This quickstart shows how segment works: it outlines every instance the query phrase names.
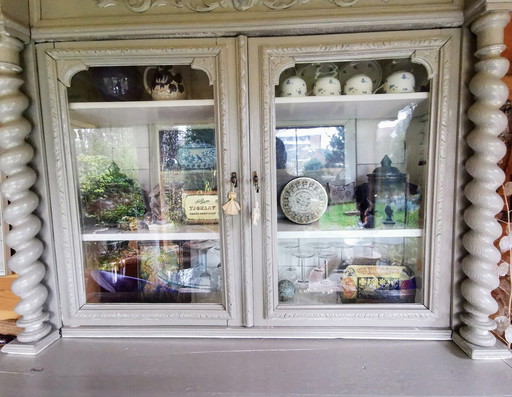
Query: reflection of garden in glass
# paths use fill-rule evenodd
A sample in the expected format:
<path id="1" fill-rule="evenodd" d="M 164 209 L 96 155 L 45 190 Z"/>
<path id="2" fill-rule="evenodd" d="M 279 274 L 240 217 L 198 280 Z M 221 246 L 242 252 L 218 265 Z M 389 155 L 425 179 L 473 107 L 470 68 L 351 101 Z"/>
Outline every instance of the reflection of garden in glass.
<path id="1" fill-rule="evenodd" d="M 152 241 L 118 241 L 84 242 L 85 280 L 88 303 L 108 302 L 127 303 L 155 302 L 168 303 L 221 303 L 223 286 L 219 252 L 214 246 L 219 242 L 215 240 L 202 241 L 172 241 L 168 240 Z M 208 284 L 204 283 L 205 272 L 208 276 Z"/>
<path id="2" fill-rule="evenodd" d="M 409 208 L 406 213 L 405 205 L 396 206 L 392 206 L 394 224 L 387 224 L 383 222 L 387 219 L 385 208 L 387 204 L 385 200 L 379 200 L 375 203 L 374 218 L 374 226 L 378 228 L 380 227 L 389 228 L 420 228 L 419 210 L 418 208 L 414 209 Z M 408 207 L 411 207 L 410 203 Z"/>
<path id="3" fill-rule="evenodd" d="M 333 171 L 338 173 L 343 172 L 346 166 L 345 161 L 345 130 L 344 126 L 306 126 L 304 127 L 279 127 L 276 132 L 276 138 L 283 143 L 284 149 L 282 153 L 278 151 L 276 164 L 278 169 L 285 168 L 291 174 L 297 176 L 307 176 L 315 178 L 321 183 L 328 182 L 323 180 L 325 178 L 335 178 L 337 175 L 332 175 Z M 338 177 L 344 178 L 346 175 L 338 175 Z"/>
<path id="4" fill-rule="evenodd" d="M 359 227 L 359 213 L 357 210 L 355 202 L 351 202 L 334 205 L 330 205 L 325 213 L 319 220 L 319 226 L 323 229 L 333 229 L 337 227 L 344 228 L 354 228 Z M 376 202 L 374 221 L 374 227 L 381 228 L 417 228 L 421 227 L 420 220 L 420 210 L 409 204 L 409 209 L 406 216 L 404 205 L 394 209 L 393 215 L 393 219 L 396 223 L 392 225 L 385 225 L 382 221 L 386 219 L 385 210 L 386 202 Z"/>
<path id="5" fill-rule="evenodd" d="M 358 222 L 359 218 L 355 202 L 351 202 L 349 203 L 345 203 L 334 205 L 329 206 L 327 210 L 324 214 L 319 220 L 319 226 L 323 229 L 333 229 L 337 227 L 346 228 L 354 228 L 358 226 Z"/>
<path id="6" fill-rule="evenodd" d="M 89 129 L 75 129 L 75 148 L 77 159 L 77 169 L 79 184 L 83 222 L 106 226 L 117 226 L 123 222 L 128 224 L 137 219 L 142 219 L 146 211 L 140 178 L 137 165 L 136 136 L 134 129 L 130 128 L 93 128 Z"/>

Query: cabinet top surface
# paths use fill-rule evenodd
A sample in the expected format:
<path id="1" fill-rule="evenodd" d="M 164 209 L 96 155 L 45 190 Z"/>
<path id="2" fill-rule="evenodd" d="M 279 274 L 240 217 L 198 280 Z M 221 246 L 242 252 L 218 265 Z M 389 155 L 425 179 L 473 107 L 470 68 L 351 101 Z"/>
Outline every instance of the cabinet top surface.
<path id="1" fill-rule="evenodd" d="M 230 36 L 242 33 L 248 35 L 283 34 L 290 35 L 294 34 L 361 31 L 361 26 L 368 31 L 460 26 L 463 22 L 464 0 L 398 0 L 391 2 L 384 0 L 288 0 L 284 2 L 276 0 L 258 0 L 242 1 L 238 0 L 201 2 L 196 0 L 175 1 L 171 0 L 148 0 L 135 2 L 126 0 L 93 0 L 85 2 L 80 0 L 59 1 L 53 0 L 35 0 L 38 6 L 32 7 L 31 23 L 33 27 L 33 38 L 37 40 L 57 40 L 77 38 L 119 38 L 168 35 L 181 37 Z M 180 17 L 171 20 L 172 15 Z M 77 24 L 83 28 L 76 29 Z"/>

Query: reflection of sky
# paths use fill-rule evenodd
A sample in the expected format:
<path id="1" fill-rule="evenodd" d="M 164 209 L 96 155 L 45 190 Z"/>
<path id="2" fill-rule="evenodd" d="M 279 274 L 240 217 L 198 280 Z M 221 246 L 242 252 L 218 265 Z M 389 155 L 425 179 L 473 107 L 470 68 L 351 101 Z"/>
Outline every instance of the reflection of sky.
<path id="1" fill-rule="evenodd" d="M 397 115 L 397 119 L 393 120 L 384 120 L 378 123 L 377 139 L 393 138 L 394 139 L 398 138 L 403 140 L 408 127 L 413 116 L 414 109 L 416 108 L 416 104 L 413 103 L 398 111 Z"/>
<path id="2" fill-rule="evenodd" d="M 322 148 L 325 149 L 329 144 L 331 137 L 337 133 L 339 127 L 314 127 L 310 128 L 306 127 L 302 128 L 279 128 L 276 136 L 280 138 L 286 143 L 296 139 L 301 143 L 310 142 L 319 142 L 311 149 L 318 149 Z M 313 137 L 319 137 L 319 140 L 310 139 Z M 302 141 L 297 138 L 303 138 Z M 309 140 L 304 139 L 309 137 Z"/>
<path id="3" fill-rule="evenodd" d="M 326 150 L 331 149 L 329 145 L 332 137 L 333 136 L 343 131 L 344 126 L 321 126 L 318 127 L 278 128 L 276 136 L 282 140 L 285 146 L 287 154 L 287 168 L 291 171 L 297 172 L 298 175 L 302 174 L 304 163 L 310 160 L 314 157 L 318 158 L 323 164 L 326 160 L 323 157 Z"/>

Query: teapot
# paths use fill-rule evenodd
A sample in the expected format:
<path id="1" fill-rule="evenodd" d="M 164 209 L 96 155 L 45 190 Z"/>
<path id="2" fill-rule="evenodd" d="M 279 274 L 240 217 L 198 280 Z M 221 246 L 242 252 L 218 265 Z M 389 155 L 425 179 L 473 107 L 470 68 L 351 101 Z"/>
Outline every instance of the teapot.
<path id="1" fill-rule="evenodd" d="M 153 100 L 163 100 L 186 99 L 187 93 L 183 81 L 182 75 L 174 70 L 173 66 L 150 66 L 145 69 L 143 77 L 143 81 L 145 89 L 151 96 Z M 151 83 L 148 82 L 149 72 L 154 69 L 153 79 L 152 79 Z"/>

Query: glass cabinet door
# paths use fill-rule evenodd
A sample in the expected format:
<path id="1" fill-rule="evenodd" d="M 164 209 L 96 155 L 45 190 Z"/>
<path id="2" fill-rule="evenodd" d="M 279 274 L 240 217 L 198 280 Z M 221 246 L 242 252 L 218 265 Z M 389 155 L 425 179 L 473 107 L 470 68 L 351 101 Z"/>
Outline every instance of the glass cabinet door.
<path id="1" fill-rule="evenodd" d="M 444 266 L 448 278 L 450 261 L 439 257 L 439 250 L 452 248 L 439 246 L 436 233 L 451 233 L 451 227 L 437 223 L 441 219 L 432 202 L 442 189 L 450 196 L 451 171 L 441 175 L 434 170 L 454 170 L 453 160 L 444 158 L 447 146 L 439 143 L 447 138 L 446 115 L 437 112 L 437 94 L 447 95 L 452 88 L 438 84 L 452 72 L 438 62 L 440 58 L 447 60 L 443 43 L 457 41 L 453 38 L 440 38 L 435 49 L 423 50 L 420 39 L 414 42 L 403 36 L 401 40 L 377 41 L 366 34 L 301 38 L 301 45 L 288 38 L 250 44 L 250 55 L 263 73 L 256 84 L 263 85 L 262 96 L 254 98 L 254 107 L 263 105 L 263 115 L 252 136 L 265 147 L 261 155 L 255 154 L 252 159 L 266 189 L 253 195 L 264 210 L 262 224 L 254 239 L 261 249 L 255 248 L 255 270 L 263 291 L 260 324 L 344 325 L 373 324 L 397 325 L 426 323 L 448 326 L 448 312 L 442 309 L 446 316 L 441 319 L 437 316 L 440 292 L 448 298 L 449 290 L 439 274 Z M 451 204 L 443 203 L 445 216 L 452 217 Z M 261 251 L 264 259 L 257 261 Z"/>
<path id="2" fill-rule="evenodd" d="M 75 245 L 74 261 L 63 265 L 73 276 L 73 285 L 64 287 L 78 296 L 78 302 L 72 302 L 67 321 L 71 324 L 82 321 L 84 309 L 104 318 L 106 324 L 137 323 L 138 318 L 158 324 L 185 322 L 189 323 L 236 324 L 239 318 L 234 279 L 233 257 L 235 217 L 225 216 L 221 207 L 232 187 L 230 174 L 237 171 L 237 157 L 219 149 L 220 143 L 236 146 L 237 136 L 229 133 L 228 125 L 236 120 L 235 112 L 228 110 L 229 97 L 235 92 L 234 77 L 227 76 L 224 66 L 232 55 L 232 40 L 217 44 L 192 40 L 174 42 L 172 48 L 161 42 L 131 42 L 131 51 L 113 45 L 93 50 L 82 49 L 81 60 L 84 64 L 77 73 L 58 76 L 60 81 L 68 81 L 66 86 L 51 79 L 49 84 L 57 84 L 62 94 L 63 134 L 55 139 L 66 147 L 65 154 L 56 156 L 57 170 L 65 157 L 66 199 L 77 206 L 67 214 L 78 231 L 61 236 Z M 49 54 L 61 72 L 73 64 L 72 50 L 62 49 Z M 112 311 L 113 306 L 124 311 L 126 320 Z"/>

